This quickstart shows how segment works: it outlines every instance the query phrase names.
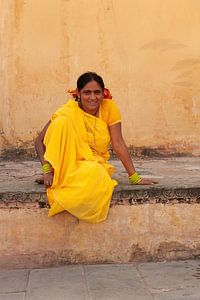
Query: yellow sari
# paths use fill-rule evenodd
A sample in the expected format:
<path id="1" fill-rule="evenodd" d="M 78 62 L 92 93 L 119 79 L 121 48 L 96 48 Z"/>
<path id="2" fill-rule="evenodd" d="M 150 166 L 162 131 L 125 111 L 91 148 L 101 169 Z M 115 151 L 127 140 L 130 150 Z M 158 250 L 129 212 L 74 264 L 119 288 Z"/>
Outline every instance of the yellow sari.
<path id="1" fill-rule="evenodd" d="M 82 110 L 74 100 L 71 100 L 54 114 L 45 136 L 44 142 L 46 149 L 44 157 L 46 161 L 50 162 L 54 170 L 54 174 L 53 183 L 51 187 L 47 189 L 47 194 L 50 206 L 49 217 L 65 210 L 81 220 L 93 223 L 101 222 L 106 219 L 108 212 L 114 187 L 117 185 L 117 182 L 110 177 L 114 170 L 113 166 L 107 163 L 109 156 L 108 150 L 110 142 L 110 137 L 108 128 L 108 124 L 101 119 L 86 113 Z M 101 107 L 99 112 L 101 115 Z"/>

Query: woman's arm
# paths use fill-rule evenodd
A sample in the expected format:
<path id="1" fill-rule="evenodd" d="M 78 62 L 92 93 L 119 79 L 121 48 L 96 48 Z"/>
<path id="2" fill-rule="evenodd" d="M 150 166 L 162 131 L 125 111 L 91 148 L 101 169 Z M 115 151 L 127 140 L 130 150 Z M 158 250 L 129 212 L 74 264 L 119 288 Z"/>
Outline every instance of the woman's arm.
<path id="1" fill-rule="evenodd" d="M 109 129 L 111 137 L 112 146 L 114 151 L 116 152 L 117 156 L 122 162 L 129 176 L 136 172 L 131 158 L 124 140 L 122 134 L 121 127 L 121 123 L 117 123 L 117 124 L 109 126 Z"/>
<path id="2" fill-rule="evenodd" d="M 43 142 L 46 132 L 51 122 L 52 121 L 48 121 L 47 123 L 42 130 L 36 139 L 35 144 L 35 149 L 38 156 L 42 165 L 45 163 L 44 156 L 45 150 L 45 146 Z"/>
<path id="3" fill-rule="evenodd" d="M 46 132 L 51 122 L 52 121 L 48 121 L 47 123 L 42 130 L 36 139 L 35 144 L 35 149 L 42 165 L 47 162 L 44 159 L 45 147 L 44 143 L 43 143 Z M 44 184 L 48 187 L 50 187 L 52 185 L 53 181 L 53 172 L 44 174 Z"/>
<path id="4" fill-rule="evenodd" d="M 133 175 L 136 171 L 133 164 L 132 160 L 125 142 L 122 135 L 121 127 L 121 123 L 119 123 L 109 126 L 109 130 L 110 132 L 113 150 L 116 152 L 117 156 L 122 162 L 129 176 Z M 138 184 L 151 184 L 158 183 L 155 181 L 146 179 L 142 179 Z"/>

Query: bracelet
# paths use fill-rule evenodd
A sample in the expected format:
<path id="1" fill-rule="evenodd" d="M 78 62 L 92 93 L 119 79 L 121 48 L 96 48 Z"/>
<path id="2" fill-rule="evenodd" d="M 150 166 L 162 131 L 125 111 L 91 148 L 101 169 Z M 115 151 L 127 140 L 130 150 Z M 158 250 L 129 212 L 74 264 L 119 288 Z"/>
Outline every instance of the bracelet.
<path id="1" fill-rule="evenodd" d="M 42 166 L 42 170 L 44 174 L 52 172 L 52 168 L 51 164 L 47 162 L 48 163 L 44 163 Z"/>
<path id="2" fill-rule="evenodd" d="M 136 171 L 135 173 L 130 176 L 129 177 L 129 182 L 132 184 L 138 184 L 142 179 Z"/>

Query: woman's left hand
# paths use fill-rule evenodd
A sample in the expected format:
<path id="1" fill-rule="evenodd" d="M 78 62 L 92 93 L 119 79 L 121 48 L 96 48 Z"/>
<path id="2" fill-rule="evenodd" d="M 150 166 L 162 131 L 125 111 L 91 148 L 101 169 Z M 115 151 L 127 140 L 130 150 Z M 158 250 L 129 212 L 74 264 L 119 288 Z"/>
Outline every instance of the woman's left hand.
<path id="1" fill-rule="evenodd" d="M 151 185 L 159 183 L 158 182 L 154 180 L 142 178 L 140 182 L 136 184 L 139 185 Z"/>

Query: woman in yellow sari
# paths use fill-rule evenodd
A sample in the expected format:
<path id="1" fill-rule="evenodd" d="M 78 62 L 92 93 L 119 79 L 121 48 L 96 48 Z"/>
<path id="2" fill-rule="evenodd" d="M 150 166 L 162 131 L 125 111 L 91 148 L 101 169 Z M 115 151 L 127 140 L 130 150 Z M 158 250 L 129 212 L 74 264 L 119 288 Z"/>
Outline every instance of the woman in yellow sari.
<path id="1" fill-rule="evenodd" d="M 88 222 L 95 223 L 105 220 L 107 216 L 114 187 L 118 183 L 110 177 L 115 169 L 108 163 L 109 155 L 108 151 L 110 143 L 119 158 L 122 162 L 129 176 L 130 183 L 135 184 L 154 184 L 154 181 L 143 179 L 139 176 L 135 170 L 126 145 L 123 139 L 121 131 L 121 117 L 118 109 L 115 103 L 112 99 L 105 98 L 105 89 L 103 79 L 94 72 L 88 72 L 81 75 L 77 81 L 76 100 L 70 100 L 53 114 L 51 121 L 48 122 L 36 140 L 36 150 L 41 162 L 44 175 L 44 183 L 47 187 L 47 195 L 50 206 L 49 217 L 65 210 L 80 219 Z"/>

